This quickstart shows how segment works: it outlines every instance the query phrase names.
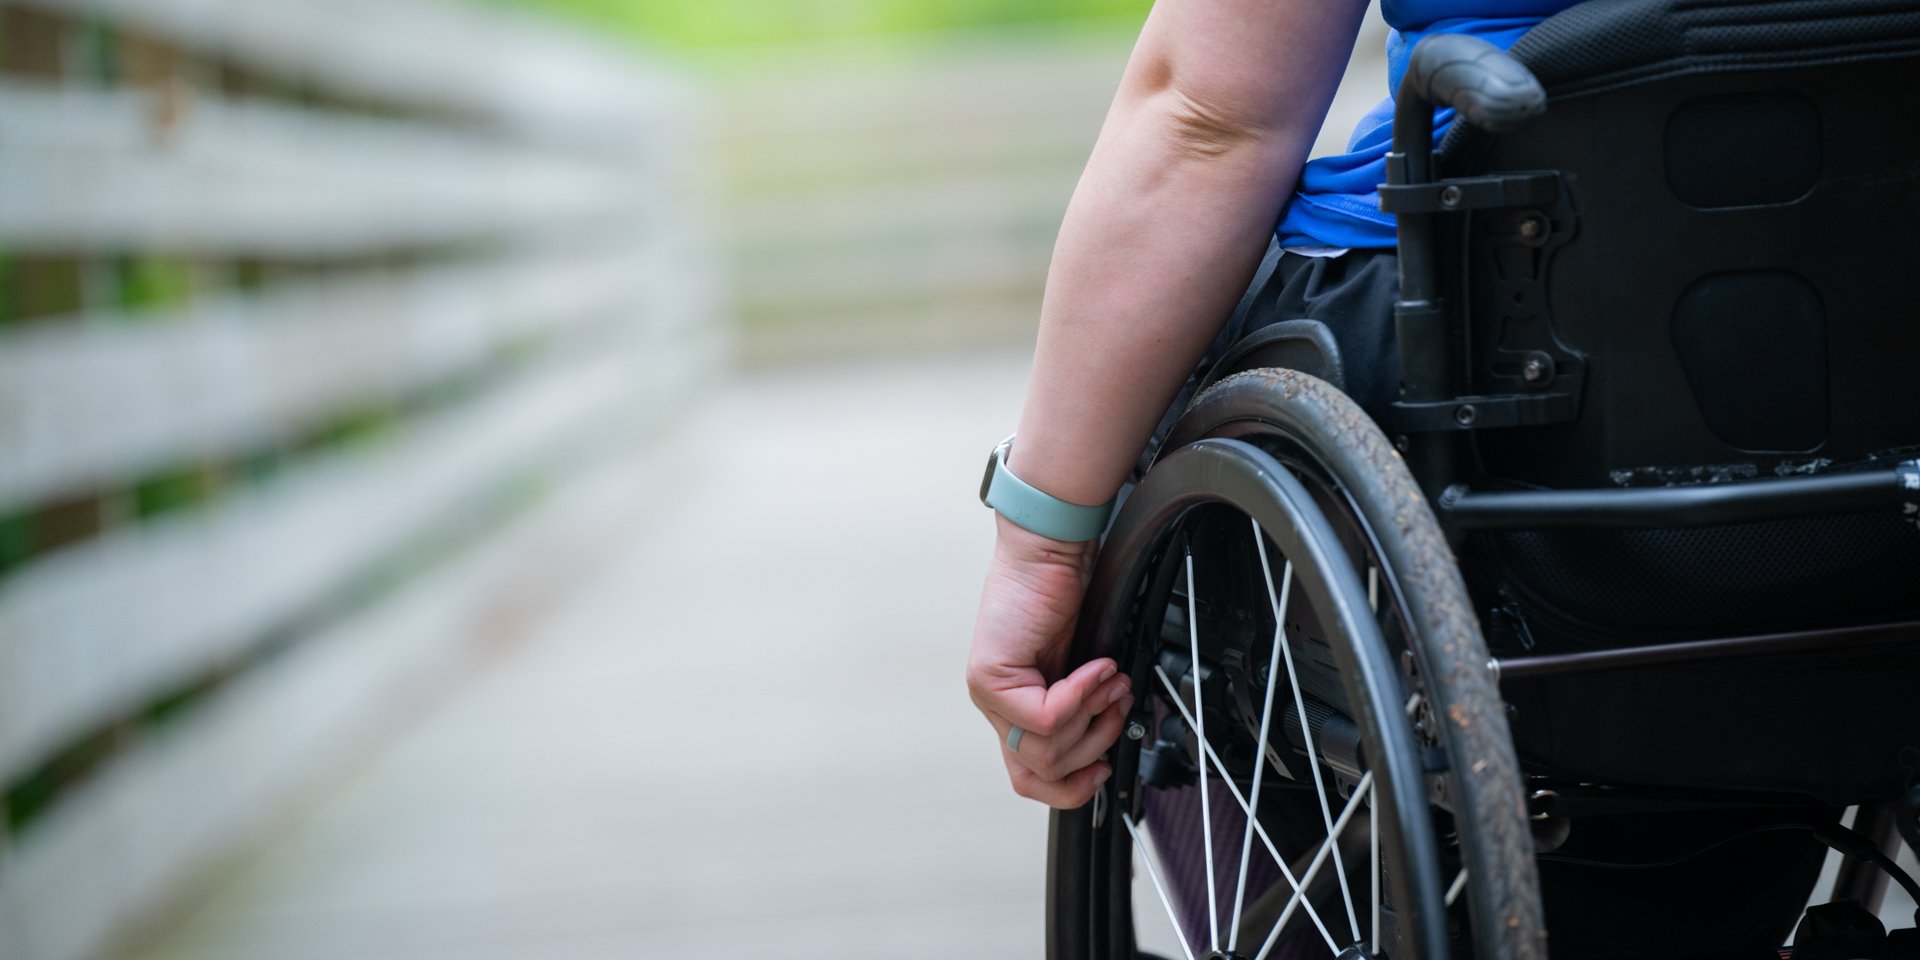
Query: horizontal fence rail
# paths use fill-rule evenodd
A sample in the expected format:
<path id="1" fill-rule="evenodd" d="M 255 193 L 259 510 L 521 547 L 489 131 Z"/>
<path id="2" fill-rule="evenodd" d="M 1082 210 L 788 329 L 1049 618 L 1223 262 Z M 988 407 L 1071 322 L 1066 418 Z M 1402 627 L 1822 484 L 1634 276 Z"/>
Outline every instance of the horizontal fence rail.
<path id="1" fill-rule="evenodd" d="M 517 466 L 540 462 L 593 428 L 620 421 L 620 406 L 634 399 L 630 380 L 639 372 L 653 373 L 650 383 L 675 383 L 673 371 L 639 371 L 629 358 L 591 354 L 552 363 L 438 419 L 420 423 L 373 454 L 343 454 L 337 462 L 311 465 L 283 482 L 226 499 L 204 513 L 146 525 L 138 537 L 113 537 L 63 552 L 0 585 L 0 761 L 0 768 L 16 770 L 57 743 L 141 701 L 140 693 L 184 684 L 429 530 L 450 508 L 472 503 Z"/>
<path id="2" fill-rule="evenodd" d="M 681 83 L 670 71 L 639 62 L 573 32 L 536 20 L 494 12 L 482 17 L 471 5 L 442 0 L 8 0 L 76 20 L 101 21 L 164 42 L 203 60 L 228 60 L 270 77 L 293 78 L 339 94 L 382 103 L 404 104 L 417 114 L 440 114 L 511 129 L 516 138 L 627 150 L 660 135 L 660 111 L 674 106 L 670 91 Z"/>
<path id="3" fill-rule="evenodd" d="M 389 275 L 321 283 L 296 283 L 256 296 L 216 296 L 145 318 L 117 312 L 14 330 L 0 330 L 0 450 L 0 509 L 171 464 L 180 458 L 255 447 L 286 429 L 350 405 L 394 399 L 419 385 L 440 381 L 528 337 L 568 335 L 577 327 L 627 314 L 643 325 L 659 316 L 646 308 L 648 287 L 668 282 L 644 241 L 605 247 L 535 252 L 501 261 L 436 266 Z"/>
<path id="4" fill-rule="evenodd" d="M 137 247 L 286 256 L 414 247 L 585 224 L 631 213 L 647 184 L 604 162 L 537 149 L 499 147 L 478 136 L 446 133 L 399 122 L 334 118 L 286 108 L 173 102 L 165 92 L 40 90 L 9 83 L 0 93 L 0 231 L 16 248 Z"/>

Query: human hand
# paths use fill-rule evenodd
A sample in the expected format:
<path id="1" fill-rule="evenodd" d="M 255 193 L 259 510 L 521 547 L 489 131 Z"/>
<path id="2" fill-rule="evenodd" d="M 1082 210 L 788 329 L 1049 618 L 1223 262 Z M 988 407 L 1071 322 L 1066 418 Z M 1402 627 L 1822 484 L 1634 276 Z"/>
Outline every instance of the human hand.
<path id="1" fill-rule="evenodd" d="M 1070 543 L 1039 536 L 997 516 L 998 540 L 985 582 L 966 675 L 971 698 L 995 729 L 1012 785 L 1017 794 L 1066 810 L 1086 804 L 1112 772 L 1100 758 L 1118 738 L 1132 704 L 1131 681 L 1110 658 L 1097 659 L 1050 683 L 1062 674 L 1097 543 Z M 1017 751 L 1007 749 L 1007 734 L 1015 724 L 1023 729 Z"/>

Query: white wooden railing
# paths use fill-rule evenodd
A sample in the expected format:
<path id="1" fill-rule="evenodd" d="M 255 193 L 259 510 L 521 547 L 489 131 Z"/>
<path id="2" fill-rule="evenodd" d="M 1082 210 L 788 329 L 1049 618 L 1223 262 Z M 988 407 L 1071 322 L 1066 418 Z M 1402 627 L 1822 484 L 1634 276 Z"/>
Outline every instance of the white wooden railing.
<path id="1" fill-rule="evenodd" d="M 694 98 L 666 72 L 580 37 L 480 6 L 432 0 L 0 0 L 0 258 L 0 284 L 28 283 L 50 263 L 79 277 L 74 294 L 49 313 L 0 317 L 0 524 L 32 532 L 80 509 L 88 522 L 26 550 L 0 577 L 0 956 L 10 960 L 82 960 L 102 953 L 224 851 L 256 834 L 290 798 L 322 779 L 474 640 L 476 610 L 497 599 L 515 551 L 493 521 L 502 498 L 663 420 L 719 357 L 709 262 L 696 215 L 700 165 L 691 153 Z M 184 293 L 154 306 L 131 306 L 110 280 L 128 257 L 162 258 L 193 279 Z M 143 516 L 126 491 L 181 468 L 224 479 L 191 504 Z M 162 52 L 162 77 L 105 77 L 72 54 L 81 44 Z M 385 426 L 354 443 L 315 441 L 337 419 L 371 411 Z M 261 480 L 234 479 L 263 450 L 278 466 Z M 213 78 L 233 72 L 264 81 L 234 92 Z M 418 562 L 422 543 L 458 542 Z M 35 36 L 52 46 L 14 57 Z"/>

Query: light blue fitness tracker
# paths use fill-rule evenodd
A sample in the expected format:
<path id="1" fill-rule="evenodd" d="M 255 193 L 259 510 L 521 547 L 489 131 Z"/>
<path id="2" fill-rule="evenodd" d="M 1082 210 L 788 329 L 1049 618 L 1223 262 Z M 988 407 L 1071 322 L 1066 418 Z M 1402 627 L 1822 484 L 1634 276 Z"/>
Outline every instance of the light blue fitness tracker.
<path id="1" fill-rule="evenodd" d="M 980 501 L 1020 527 L 1049 538 L 1064 541 L 1084 541 L 1098 538 L 1104 531 L 1113 508 L 1113 501 L 1095 506 L 1076 504 L 1052 496 L 1021 480 L 1006 467 L 1005 459 L 1014 438 L 1010 436 L 992 451 L 982 480 Z"/>

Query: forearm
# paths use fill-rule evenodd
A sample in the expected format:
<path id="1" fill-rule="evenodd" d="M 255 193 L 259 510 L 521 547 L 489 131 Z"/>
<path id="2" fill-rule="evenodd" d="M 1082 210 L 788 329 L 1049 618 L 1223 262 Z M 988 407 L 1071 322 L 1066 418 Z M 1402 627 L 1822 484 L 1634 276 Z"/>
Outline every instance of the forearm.
<path id="1" fill-rule="evenodd" d="M 1157 37 L 1151 21 L 1068 209 L 1050 267 L 1033 372 L 1011 460 L 1023 479 L 1064 500 L 1101 503 L 1117 490 L 1158 419 L 1228 315 L 1256 268 L 1324 113 L 1325 105 L 1352 34 L 1353 19 L 1332 3 L 1334 27 L 1315 26 L 1319 46 L 1304 46 L 1295 63 L 1254 63 L 1244 69 L 1287 71 L 1306 79 L 1251 95 L 1179 65 L 1220 55 L 1202 45 L 1212 27 L 1172 3 L 1155 10 L 1171 40 Z M 1242 109 L 1267 96 L 1290 100 L 1282 109 Z M 1282 34 L 1258 54 L 1301 43 Z M 1330 31 L 1337 55 L 1325 49 Z"/>
<path id="2" fill-rule="evenodd" d="M 1118 126 L 1097 146 L 1062 224 L 1043 302 L 1040 333 L 1015 455 L 1021 477 L 1058 497 L 1081 503 L 1102 503 L 1119 487 L 1152 428 L 1229 313 L 1256 268 L 1300 160 L 1269 140 L 1249 140 L 1208 156 L 1185 150 L 1169 105 L 1153 102 L 1114 112 Z"/>

